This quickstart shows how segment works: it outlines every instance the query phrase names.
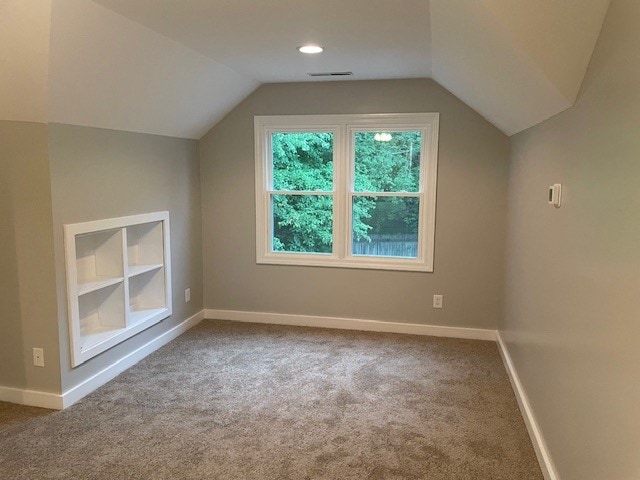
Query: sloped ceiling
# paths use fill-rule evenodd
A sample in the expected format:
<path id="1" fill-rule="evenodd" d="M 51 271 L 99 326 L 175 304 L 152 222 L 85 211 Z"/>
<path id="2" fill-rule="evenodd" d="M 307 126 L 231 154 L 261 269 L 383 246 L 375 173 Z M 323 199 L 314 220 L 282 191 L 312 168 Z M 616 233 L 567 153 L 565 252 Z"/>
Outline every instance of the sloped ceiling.
<path id="1" fill-rule="evenodd" d="M 431 0 L 432 70 L 433 78 L 507 134 L 514 134 L 538 123 L 572 106 L 575 102 L 609 4 L 609 0 L 545 0 L 525 1 L 503 0 Z"/>
<path id="2" fill-rule="evenodd" d="M 54 0 L 51 27 L 50 101 L 49 118 L 51 122 L 66 123 L 198 139 L 259 84 L 252 78 L 239 74 L 230 68 L 183 45 L 88 0 Z"/>
<path id="3" fill-rule="evenodd" d="M 568 108 L 574 104 L 610 0 L 395 0 L 280 0 L 271 2 L 243 0 L 0 0 L 0 60 L 10 74 L 0 76 L 0 119 L 48 121 L 192 138 L 200 137 L 262 82 L 311 81 L 307 72 L 332 71 L 354 71 L 353 79 L 432 77 L 510 136 Z M 310 57 L 299 54 L 295 47 L 306 42 L 317 42 L 327 49 L 321 55 Z"/>

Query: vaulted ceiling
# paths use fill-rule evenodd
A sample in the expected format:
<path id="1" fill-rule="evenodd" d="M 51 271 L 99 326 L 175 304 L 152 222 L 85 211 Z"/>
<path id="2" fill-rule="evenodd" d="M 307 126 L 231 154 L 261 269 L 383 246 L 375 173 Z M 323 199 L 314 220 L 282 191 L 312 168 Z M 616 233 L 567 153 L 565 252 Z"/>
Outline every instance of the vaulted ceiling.
<path id="1" fill-rule="evenodd" d="M 310 72 L 352 71 L 354 79 L 431 77 L 507 134 L 512 135 L 570 107 L 575 101 L 610 0 L 395 0 L 277 0 L 269 2 L 253 0 L 0 0 L 0 60 L 8 73 L 0 77 L 0 119 L 47 121 L 194 138 L 199 138 L 262 82 L 319 81 L 308 76 Z M 318 56 L 302 56 L 295 47 L 308 42 L 320 43 L 326 50 Z"/>

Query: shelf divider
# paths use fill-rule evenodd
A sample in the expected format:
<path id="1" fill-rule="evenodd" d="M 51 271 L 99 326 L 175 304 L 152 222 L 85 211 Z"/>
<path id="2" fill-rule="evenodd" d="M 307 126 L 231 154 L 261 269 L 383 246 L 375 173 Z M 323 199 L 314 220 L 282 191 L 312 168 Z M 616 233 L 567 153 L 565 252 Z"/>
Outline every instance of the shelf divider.
<path id="1" fill-rule="evenodd" d="M 168 310 L 166 307 L 157 308 L 136 310 L 129 310 L 129 328 L 143 322 L 148 319 L 167 311 Z"/>
<path id="2" fill-rule="evenodd" d="M 161 264 L 147 264 L 145 265 L 129 265 L 128 270 L 128 277 L 132 277 L 148 272 L 162 268 L 165 265 Z"/>
<path id="3" fill-rule="evenodd" d="M 78 284 L 78 296 L 80 296 L 120 283 L 124 281 L 124 277 L 115 277 L 99 276 L 95 278 Z"/>

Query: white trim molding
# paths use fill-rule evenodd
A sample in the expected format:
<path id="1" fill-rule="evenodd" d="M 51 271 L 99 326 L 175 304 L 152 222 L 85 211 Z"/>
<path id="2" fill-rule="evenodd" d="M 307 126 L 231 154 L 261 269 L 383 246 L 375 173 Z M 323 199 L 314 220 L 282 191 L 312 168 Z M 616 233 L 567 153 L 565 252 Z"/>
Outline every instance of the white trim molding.
<path id="1" fill-rule="evenodd" d="M 496 341 L 516 397 L 520 409 L 534 448 L 539 463 L 545 480 L 560 480 L 550 453 L 536 419 L 524 388 L 516 370 L 509 352 L 500 332 L 496 332 Z"/>
<path id="2" fill-rule="evenodd" d="M 206 313 L 202 310 L 133 351 L 118 360 L 94 375 L 68 390 L 62 394 L 20 389 L 0 386 L 0 401 L 57 410 L 66 409 L 111 380 L 161 347 L 165 345 L 202 321 Z"/>
<path id="3" fill-rule="evenodd" d="M 410 323 L 402 323 L 373 320 L 333 317 L 257 312 L 253 312 L 230 310 L 205 309 L 205 319 L 215 319 L 241 322 L 286 325 L 354 330 L 421 335 L 496 341 L 496 330 L 486 329 L 429 325 Z"/>
<path id="4" fill-rule="evenodd" d="M 390 322 L 385 321 L 347 318 L 228 310 L 206 309 L 199 312 L 120 359 L 81 383 L 63 393 L 59 394 L 0 386 L 0 401 L 59 410 L 69 407 L 161 347 L 165 345 L 205 319 L 211 319 L 241 322 L 326 328 L 419 335 L 479 340 L 496 341 L 532 443 L 545 480 L 560 480 L 554 465 L 552 458 L 505 343 L 497 330 L 486 329 Z"/>
<path id="5" fill-rule="evenodd" d="M 59 394 L 47 392 L 21 389 L 10 387 L 0 386 L 0 401 L 8 402 L 11 403 L 57 410 L 62 409 L 62 396 Z"/>
<path id="6" fill-rule="evenodd" d="M 205 309 L 205 318 L 240 322 L 300 326 L 381 332 L 421 335 L 492 341 L 496 342 L 512 386 L 542 472 L 546 480 L 560 480 L 522 384 L 516 371 L 506 345 L 497 330 L 473 328 L 390 322 L 375 320 L 273 313 L 210 309 Z"/>
<path id="7" fill-rule="evenodd" d="M 168 210 L 157 212 L 64 225 L 65 266 L 66 270 L 69 335 L 72 365 L 75 367 L 172 315 L 170 227 Z M 140 284 L 140 274 L 154 275 Z"/>
<path id="8" fill-rule="evenodd" d="M 263 264 L 321 266 L 328 267 L 433 272 L 434 264 L 439 112 L 425 113 L 359 114 L 335 115 L 283 115 L 254 117 L 256 226 L 256 263 Z M 355 136 L 357 132 L 420 132 L 419 185 L 415 191 L 361 191 L 355 189 Z M 367 254 L 356 254 L 352 252 L 352 233 L 353 200 L 357 198 L 403 197 L 416 199 L 419 205 L 417 235 L 417 257 L 401 257 Z M 281 133 L 330 133 L 333 137 L 333 167 L 332 188 L 325 190 L 282 190 L 273 185 L 273 135 Z M 330 197 L 332 201 L 332 244 L 330 253 L 293 252 L 275 250 L 272 244 L 274 236 L 273 199 L 284 195 L 301 195 L 309 197 Z"/>
<path id="9" fill-rule="evenodd" d="M 68 390 L 62 395 L 63 403 L 62 408 L 67 408 L 95 390 L 108 382 L 152 353 L 176 338 L 199 323 L 204 319 L 204 311 L 202 310 L 130 353 L 115 362 L 86 380 Z"/>

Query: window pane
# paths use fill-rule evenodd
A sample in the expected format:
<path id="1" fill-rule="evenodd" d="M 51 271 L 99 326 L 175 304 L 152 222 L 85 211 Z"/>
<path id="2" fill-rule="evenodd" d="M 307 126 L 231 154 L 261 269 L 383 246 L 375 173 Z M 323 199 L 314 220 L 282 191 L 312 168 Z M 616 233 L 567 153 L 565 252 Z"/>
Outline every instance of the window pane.
<path id="1" fill-rule="evenodd" d="M 394 132 L 378 132 L 362 131 L 355 133 L 355 174 L 354 189 L 358 192 L 366 191 L 377 192 L 419 192 L 421 132 L 412 131 Z"/>
<path id="2" fill-rule="evenodd" d="M 353 198 L 352 254 L 357 255 L 417 258 L 418 248 L 419 197 L 390 197 L 358 196 Z"/>
<path id="3" fill-rule="evenodd" d="M 273 188 L 277 190 L 310 191 L 333 191 L 333 133 L 321 132 L 313 133 L 273 133 L 271 138 L 272 144 Z"/>
<path id="4" fill-rule="evenodd" d="M 333 197 L 329 195 L 272 195 L 272 221 L 273 228 L 272 251 L 293 252 L 332 253 L 333 220 Z"/>

